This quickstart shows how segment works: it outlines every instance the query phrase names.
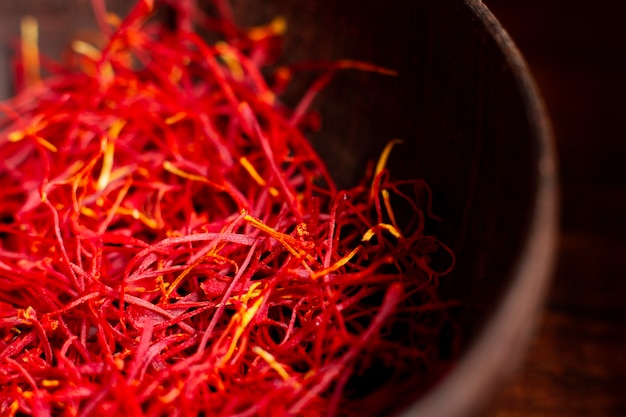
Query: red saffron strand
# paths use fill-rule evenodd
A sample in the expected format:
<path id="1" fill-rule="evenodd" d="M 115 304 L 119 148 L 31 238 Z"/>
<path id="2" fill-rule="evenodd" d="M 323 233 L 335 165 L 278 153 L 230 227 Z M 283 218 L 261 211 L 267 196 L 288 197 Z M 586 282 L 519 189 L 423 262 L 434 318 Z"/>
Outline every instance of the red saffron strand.
<path id="1" fill-rule="evenodd" d="M 386 163 L 393 139 L 376 166 L 356 187 L 340 190 L 304 134 L 317 118 L 309 108 L 322 88 L 331 88 L 334 73 L 348 69 L 394 76 L 394 71 L 351 59 L 334 62 L 294 63 L 274 71 L 273 80 L 263 78 L 276 56 L 287 23 L 280 17 L 259 28 L 238 28 L 227 0 L 213 0 L 214 18 L 194 1 L 139 0 L 124 20 L 107 13 L 103 0 L 92 0 L 96 20 L 107 41 L 101 47 L 78 39 L 69 46 L 66 62 L 22 56 L 17 62 L 23 73 L 38 74 L 40 61 L 48 74 L 0 105 L 0 381 L 0 415 L 42 415 L 235 416 L 292 415 L 357 416 L 380 412 L 413 399 L 407 388 L 426 379 L 449 359 L 440 354 L 440 344 L 458 345 L 458 333 L 446 343 L 443 329 L 456 327 L 450 310 L 455 304 L 438 296 L 439 278 L 451 271 L 456 260 L 452 249 L 429 232 L 433 194 L 423 180 L 397 180 Z M 278 95 L 288 87 L 293 71 L 323 71 L 293 110 L 287 107 Z M 227 40 L 210 46 L 194 30 L 194 25 L 221 33 Z M 160 6 L 176 14 L 174 28 L 155 18 Z M 32 39 L 25 39 L 24 49 L 35 50 Z"/>

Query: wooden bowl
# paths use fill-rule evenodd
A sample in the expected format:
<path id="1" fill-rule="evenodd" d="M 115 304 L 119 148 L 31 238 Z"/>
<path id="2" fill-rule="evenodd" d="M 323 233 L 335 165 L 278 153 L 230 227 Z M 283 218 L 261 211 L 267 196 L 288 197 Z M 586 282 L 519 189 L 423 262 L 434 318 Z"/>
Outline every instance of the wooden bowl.
<path id="1" fill-rule="evenodd" d="M 435 233 L 457 253 L 457 268 L 441 282 L 445 297 L 460 300 L 459 320 L 464 336 L 457 364 L 427 392 L 401 412 L 401 416 L 467 416 L 477 411 L 519 362 L 531 334 L 546 291 L 555 246 L 557 202 L 554 146 L 545 110 L 522 57 L 495 18 L 479 0 L 359 0 L 307 1 L 295 0 L 232 0 L 240 25 L 264 24 L 277 15 L 283 15 L 289 24 L 283 61 L 359 59 L 399 71 L 397 78 L 355 71 L 343 71 L 317 101 L 323 120 L 323 129 L 311 138 L 340 184 L 349 185 L 362 175 L 367 160 L 376 159 L 389 139 L 404 138 L 405 144 L 393 152 L 390 165 L 395 176 L 424 178 L 434 192 L 433 211 L 443 218 Z M 94 26 L 88 1 L 25 0 L 0 4 L 0 36 L 6 40 L 18 33 L 19 16 L 29 13 L 39 17 L 42 49 L 57 57 L 76 29 Z M 1 71 L 0 96 L 11 94 L 8 73 Z M 107 1 L 112 9 L 128 9 L 129 1 Z M 1 68 L 8 68 L 9 50 L 6 46 L 0 56 Z M 298 96 L 306 79 L 289 92 L 292 99 Z"/>
<path id="2" fill-rule="evenodd" d="M 445 296 L 461 300 L 460 320 L 463 331 L 463 344 L 457 365 L 419 399 L 401 412 L 401 416 L 467 416 L 477 412 L 520 362 L 536 322 L 548 284 L 555 247 L 558 199 L 554 144 L 546 111 L 522 57 L 494 16 L 479 0 L 360 0 L 309 1 L 291 0 L 232 0 L 242 25 L 257 25 L 277 15 L 285 16 L 289 24 L 284 61 L 291 62 L 307 60 L 359 59 L 399 71 L 397 78 L 356 72 L 344 72 L 318 99 L 324 123 L 320 134 L 312 138 L 337 180 L 350 186 L 362 174 L 366 161 L 376 159 L 389 139 L 403 138 L 406 144 L 394 152 L 389 165 L 396 176 L 425 178 L 434 191 L 434 212 L 443 218 L 437 233 L 458 255 L 456 270 L 442 281 Z"/>

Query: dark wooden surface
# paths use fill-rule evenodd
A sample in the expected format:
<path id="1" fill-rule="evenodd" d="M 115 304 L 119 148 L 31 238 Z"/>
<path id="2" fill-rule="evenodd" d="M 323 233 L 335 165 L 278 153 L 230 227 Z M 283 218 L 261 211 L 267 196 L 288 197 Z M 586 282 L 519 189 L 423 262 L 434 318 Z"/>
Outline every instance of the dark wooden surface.
<path id="1" fill-rule="evenodd" d="M 626 3 L 609 0 L 592 2 L 581 0 L 484 0 L 511 35 L 526 58 L 540 88 L 552 117 L 559 153 L 562 190 L 562 230 L 555 277 L 543 318 L 522 367 L 495 401 L 489 417 L 539 416 L 546 417 L 577 416 L 626 416 L 626 238 L 626 69 Z"/>

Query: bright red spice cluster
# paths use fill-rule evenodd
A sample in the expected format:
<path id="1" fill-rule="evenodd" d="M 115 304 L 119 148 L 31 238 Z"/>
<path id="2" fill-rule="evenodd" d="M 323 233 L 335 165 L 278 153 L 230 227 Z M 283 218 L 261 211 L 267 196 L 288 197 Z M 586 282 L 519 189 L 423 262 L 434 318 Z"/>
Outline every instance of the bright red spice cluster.
<path id="1" fill-rule="evenodd" d="M 259 68 L 275 54 L 284 25 L 280 18 L 266 27 L 242 30 L 227 19 L 211 23 L 226 33 L 228 41 L 210 46 L 191 30 L 192 2 L 168 2 L 179 11 L 176 30 L 149 18 L 155 5 L 142 0 L 124 20 L 98 14 L 107 38 L 103 46 L 74 41 L 67 66 L 47 63 L 48 76 L 39 81 L 34 62 L 37 47 L 25 39 L 21 59 L 28 88 L 1 106 L 0 139 L 0 414 L 4 415 L 252 416 L 305 415 L 365 415 L 390 409 L 439 355 L 436 341 L 448 315 L 437 295 L 437 273 L 430 267 L 430 255 L 450 252 L 436 238 L 423 234 L 430 194 L 423 181 L 393 181 L 384 165 L 390 146 L 360 186 L 340 192 L 302 133 L 314 93 L 340 67 L 377 68 L 347 61 L 329 65 L 295 111 L 285 107 L 278 97 L 291 72 L 282 66 L 266 81 Z M 392 204 L 407 206 L 414 215 L 398 224 Z"/>

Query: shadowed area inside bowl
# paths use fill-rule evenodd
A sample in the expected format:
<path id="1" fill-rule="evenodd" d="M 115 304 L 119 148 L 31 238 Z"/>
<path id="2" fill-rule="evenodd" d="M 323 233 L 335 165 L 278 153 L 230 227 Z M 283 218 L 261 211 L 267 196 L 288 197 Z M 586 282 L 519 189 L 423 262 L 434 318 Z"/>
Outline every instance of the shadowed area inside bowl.
<path id="1" fill-rule="evenodd" d="M 296 0 L 253 1 L 238 0 L 233 2 L 241 25 L 254 25 L 266 22 L 276 15 L 285 16 L 289 24 L 284 61 L 353 59 L 366 61 L 398 71 L 398 77 L 348 70 L 340 73 L 329 87 L 320 94 L 316 104 L 323 117 L 322 129 L 310 138 L 327 163 L 335 179 L 344 186 L 353 185 L 364 173 L 367 161 L 376 160 L 387 143 L 395 137 L 405 141 L 394 149 L 388 165 L 393 175 L 399 178 L 422 178 L 431 186 L 433 193 L 433 212 L 443 220 L 430 222 L 431 231 L 452 247 L 458 258 L 455 270 L 441 282 L 446 297 L 460 300 L 459 318 L 464 334 L 464 347 L 469 345 L 498 303 L 500 294 L 506 289 L 513 264 L 524 240 L 532 210 L 538 170 L 536 131 L 528 117 L 523 95 L 506 58 L 482 23 L 462 1 L 403 0 L 391 4 L 367 0 L 356 4 L 349 0 L 304 3 Z M 298 98 L 302 91 L 291 91 Z"/>
<path id="2" fill-rule="evenodd" d="M 440 281 L 444 298 L 460 301 L 455 313 L 463 336 L 460 357 L 478 335 L 510 283 L 512 269 L 525 238 L 532 213 L 538 173 L 537 133 L 528 118 L 524 97 L 504 55 L 481 22 L 461 0 L 398 0 L 394 2 L 340 0 L 309 2 L 297 0 L 232 0 L 238 23 L 243 26 L 265 24 L 277 15 L 284 16 L 288 24 L 283 62 L 352 59 L 365 61 L 398 71 L 397 77 L 351 70 L 341 71 L 329 87 L 321 93 L 315 103 L 323 118 L 322 130 L 309 136 L 340 186 L 351 186 L 362 177 L 368 161 L 376 160 L 387 143 L 394 138 L 402 138 L 404 143 L 394 148 L 388 165 L 395 178 L 423 178 L 433 190 L 433 212 L 443 220 L 429 222 L 430 232 L 450 246 L 457 257 L 456 269 Z M 42 33 L 57 33 L 59 37 L 42 38 L 43 49 L 58 53 L 74 31 L 72 20 L 89 12 L 89 7 L 74 9 L 59 6 L 59 10 L 50 12 L 43 7 L 34 10 L 40 17 Z M 8 10 L 2 18 L 5 40 L 9 33 L 16 33 L 17 18 L 39 2 L 27 1 L 18 8 Z M 313 77 L 303 73 L 285 98 L 294 103 Z M 2 71 L 3 96 L 8 94 L 8 74 Z M 9 51 L 4 48 L 1 65 L 7 68 Z M 125 2 L 109 2 L 113 9 Z M 93 20 L 84 19 L 85 26 Z"/>

